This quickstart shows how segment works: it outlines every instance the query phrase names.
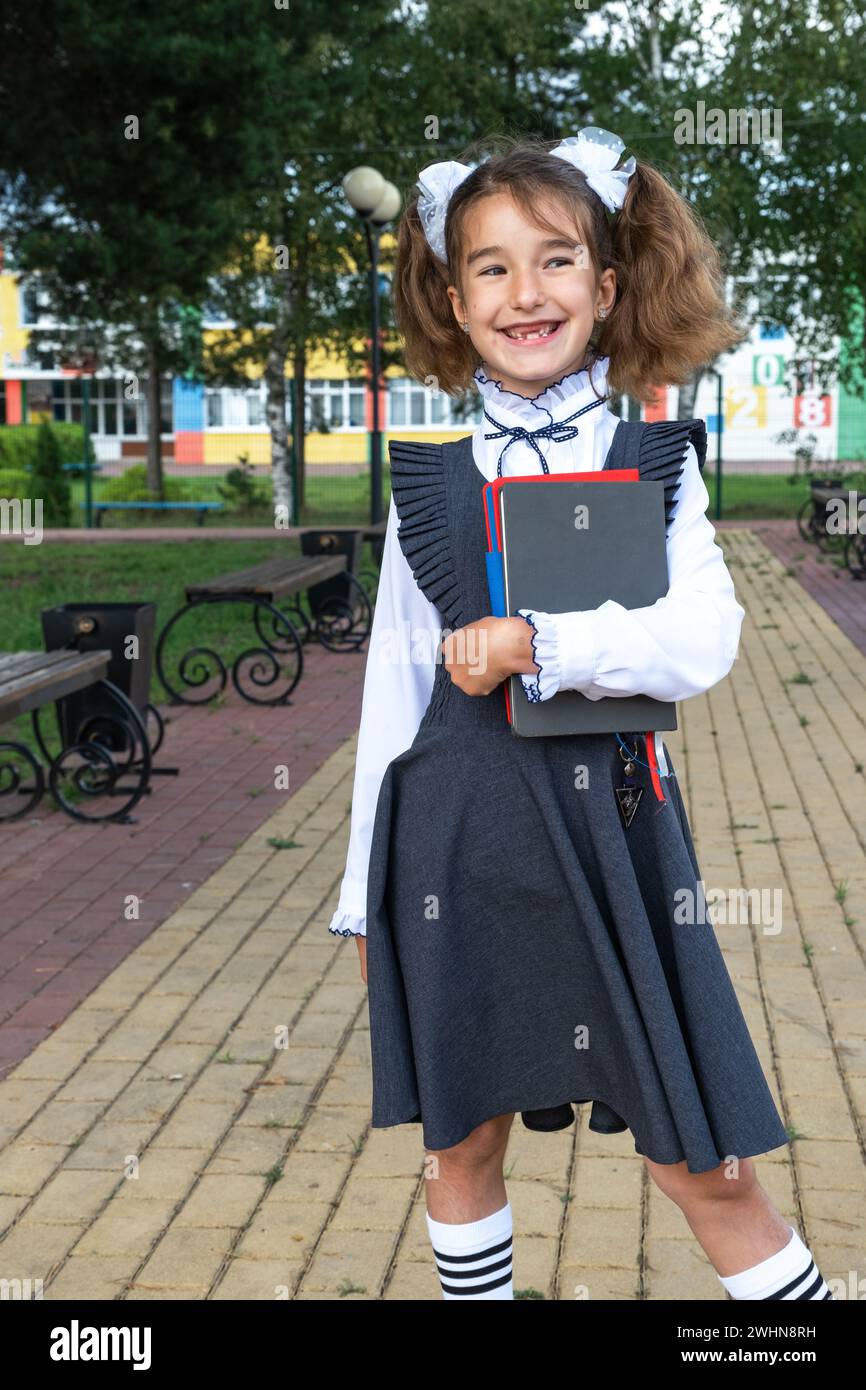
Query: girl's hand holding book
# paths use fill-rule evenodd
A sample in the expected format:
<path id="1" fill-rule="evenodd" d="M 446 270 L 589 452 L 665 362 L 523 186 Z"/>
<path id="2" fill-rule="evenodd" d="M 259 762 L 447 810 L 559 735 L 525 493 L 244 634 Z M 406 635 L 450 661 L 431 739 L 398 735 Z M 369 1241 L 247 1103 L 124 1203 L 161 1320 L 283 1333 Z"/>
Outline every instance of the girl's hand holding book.
<path id="1" fill-rule="evenodd" d="M 522 617 L 487 617 L 452 632 L 442 643 L 442 660 L 454 683 L 468 695 L 479 696 L 490 694 L 508 675 L 521 673 L 534 674 L 540 669 L 533 659 L 531 642 L 532 628 Z"/>

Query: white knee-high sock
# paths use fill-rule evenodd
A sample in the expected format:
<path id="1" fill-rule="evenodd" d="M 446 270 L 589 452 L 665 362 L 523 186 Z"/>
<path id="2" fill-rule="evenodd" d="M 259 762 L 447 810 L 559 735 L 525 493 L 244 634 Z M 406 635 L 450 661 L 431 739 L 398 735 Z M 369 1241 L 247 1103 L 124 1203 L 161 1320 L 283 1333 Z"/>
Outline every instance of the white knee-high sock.
<path id="1" fill-rule="evenodd" d="M 795 1229 L 791 1227 L 791 1238 L 785 1247 L 758 1264 L 735 1275 L 717 1276 L 735 1300 L 835 1300 L 816 1265 L 810 1252 Z"/>
<path id="2" fill-rule="evenodd" d="M 440 1222 L 427 1215 L 428 1229 L 445 1300 L 513 1299 L 512 1266 L 512 1211 L 508 1201 L 502 1209 L 474 1222 L 454 1224 Z"/>

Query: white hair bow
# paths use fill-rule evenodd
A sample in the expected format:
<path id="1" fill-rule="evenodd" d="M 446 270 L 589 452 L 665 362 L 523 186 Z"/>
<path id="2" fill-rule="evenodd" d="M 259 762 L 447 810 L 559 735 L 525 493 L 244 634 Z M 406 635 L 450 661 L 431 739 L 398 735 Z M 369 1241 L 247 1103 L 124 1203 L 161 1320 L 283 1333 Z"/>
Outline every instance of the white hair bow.
<path id="1" fill-rule="evenodd" d="M 611 132 L 599 127 L 583 127 L 576 137 L 567 137 L 549 153 L 566 160 L 582 171 L 588 184 L 611 212 L 616 212 L 623 204 L 629 179 L 636 169 L 636 161 L 633 156 L 619 169 L 614 168 L 624 148 L 624 142 Z"/>
<path id="2" fill-rule="evenodd" d="M 623 141 L 611 132 L 598 127 L 583 127 L 577 135 L 565 139 L 549 153 L 565 159 L 584 173 L 588 184 L 599 196 L 610 211 L 614 212 L 622 206 L 629 178 L 637 167 L 633 156 L 619 169 L 614 168 L 625 146 Z M 448 205 L 455 190 L 478 165 L 468 165 L 455 161 L 443 161 L 424 167 L 416 181 L 421 191 L 418 198 L 418 212 L 429 246 L 440 261 L 447 262 L 444 231 Z"/>
<path id="3" fill-rule="evenodd" d="M 448 204 L 453 193 L 459 185 L 477 166 L 463 164 L 456 161 L 443 161 L 428 166 L 418 175 L 417 182 L 421 190 L 418 200 L 418 212 L 428 243 L 436 256 L 443 262 L 447 261 L 444 230 Z"/>

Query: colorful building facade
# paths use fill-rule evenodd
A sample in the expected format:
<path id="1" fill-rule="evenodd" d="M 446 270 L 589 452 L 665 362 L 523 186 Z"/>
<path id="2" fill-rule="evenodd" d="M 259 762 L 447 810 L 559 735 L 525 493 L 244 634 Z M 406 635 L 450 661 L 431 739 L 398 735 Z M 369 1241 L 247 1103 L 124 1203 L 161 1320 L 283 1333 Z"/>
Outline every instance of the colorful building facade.
<path id="1" fill-rule="evenodd" d="M 798 382 L 792 382 L 794 343 L 783 328 L 761 323 L 744 344 L 721 361 L 723 460 L 742 469 L 782 471 L 792 465 L 798 445 L 808 447 L 818 465 L 866 461 L 866 400 L 837 385 L 819 392 L 808 364 L 801 364 Z M 161 383 L 161 429 L 165 459 L 189 467 L 225 469 L 242 457 L 266 467 L 271 455 L 263 382 L 252 379 L 246 388 L 223 388 L 177 379 Z M 37 358 L 29 347 L 32 330 L 49 322 L 35 292 L 24 289 L 12 272 L 0 269 L 0 424 L 43 420 L 82 420 L 82 381 L 58 363 Z M 319 353 L 310 357 L 305 395 L 306 458 L 309 466 L 366 468 L 373 411 L 371 387 L 365 377 L 349 376 L 340 360 Z M 473 429 L 481 416 L 479 400 L 472 391 L 463 403 L 427 389 L 395 368 L 388 371 L 380 397 L 380 422 L 386 436 L 439 442 L 457 438 Z M 148 426 L 146 394 L 134 380 L 97 370 L 91 382 L 91 432 L 97 458 L 109 467 L 145 457 Z M 707 422 L 712 457 L 719 425 L 718 378 L 707 373 L 699 386 L 694 414 Z M 677 388 L 669 388 L 641 413 L 648 420 L 676 418 Z M 221 331 L 204 323 L 205 332 Z"/>

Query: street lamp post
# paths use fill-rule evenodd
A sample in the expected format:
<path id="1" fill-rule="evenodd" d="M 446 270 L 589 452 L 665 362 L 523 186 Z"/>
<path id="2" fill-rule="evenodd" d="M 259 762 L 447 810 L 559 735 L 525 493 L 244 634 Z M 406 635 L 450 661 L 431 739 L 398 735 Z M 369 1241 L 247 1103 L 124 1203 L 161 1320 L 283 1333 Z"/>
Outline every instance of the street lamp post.
<path id="1" fill-rule="evenodd" d="M 382 227 L 398 215 L 400 208 L 399 191 L 371 166 L 359 166 L 349 171 L 343 180 L 343 189 L 349 202 L 363 220 L 370 262 L 372 414 L 372 426 L 370 440 L 371 494 L 371 525 L 382 521 L 382 435 L 380 417 L 380 330 L 379 297 L 379 238 Z"/>

